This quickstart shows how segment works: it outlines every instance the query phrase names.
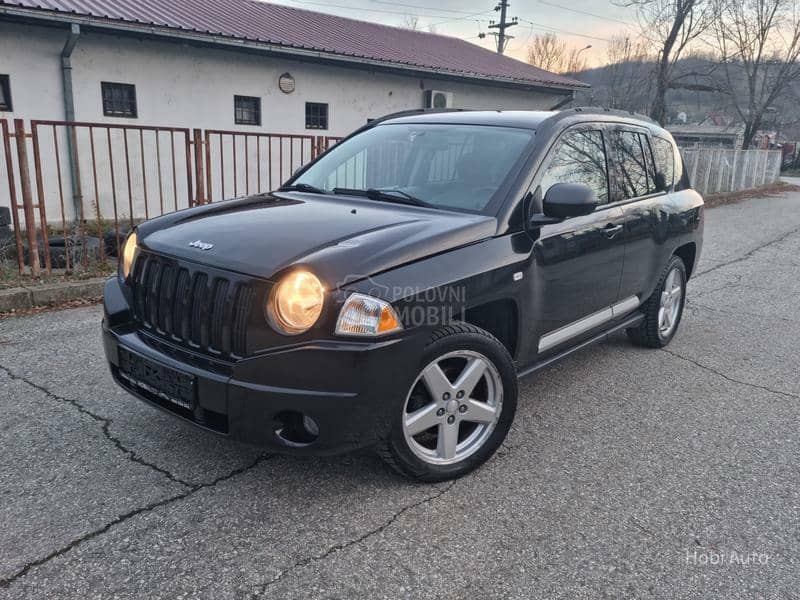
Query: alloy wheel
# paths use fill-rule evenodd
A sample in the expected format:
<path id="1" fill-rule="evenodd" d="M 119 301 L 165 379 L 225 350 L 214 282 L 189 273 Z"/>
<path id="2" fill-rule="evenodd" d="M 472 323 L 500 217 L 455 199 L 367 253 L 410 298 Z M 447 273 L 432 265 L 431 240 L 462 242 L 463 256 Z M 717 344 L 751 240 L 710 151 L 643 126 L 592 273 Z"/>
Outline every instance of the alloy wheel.
<path id="1" fill-rule="evenodd" d="M 478 352 L 463 350 L 444 354 L 427 365 L 414 382 L 405 403 L 403 414 L 403 432 L 409 448 L 417 457 L 430 464 L 443 465 L 459 462 L 478 451 L 492 434 L 502 411 L 503 387 L 499 373 L 490 360 Z"/>
<path id="2" fill-rule="evenodd" d="M 682 302 L 683 285 L 681 274 L 677 268 L 671 269 L 666 278 L 661 295 L 658 316 L 658 323 L 659 333 L 663 340 L 668 338 L 672 333 L 677 324 Z"/>

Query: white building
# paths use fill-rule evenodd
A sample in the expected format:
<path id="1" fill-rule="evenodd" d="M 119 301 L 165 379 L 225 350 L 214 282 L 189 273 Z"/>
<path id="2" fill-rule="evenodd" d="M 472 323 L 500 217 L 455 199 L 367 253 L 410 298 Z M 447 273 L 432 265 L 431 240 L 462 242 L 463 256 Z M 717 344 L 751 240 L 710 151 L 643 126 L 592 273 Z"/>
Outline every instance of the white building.
<path id="1" fill-rule="evenodd" d="M 100 207 L 100 218 L 108 219 L 113 207 L 118 216 L 142 216 L 145 199 L 149 214 L 186 205 L 186 196 L 197 192 L 192 152 L 178 131 L 176 170 L 171 167 L 173 145 L 169 132 L 153 130 L 151 126 L 213 130 L 304 136 L 343 136 L 376 117 L 396 111 L 421 108 L 431 103 L 462 108 L 547 109 L 565 104 L 583 84 L 450 37 L 384 26 L 253 0 L 93 0 L 0 0 L 0 120 L 24 119 L 27 132 L 32 120 L 79 122 L 110 125 L 75 129 L 76 157 L 70 156 L 66 126 L 39 125 L 42 186 L 49 221 L 73 217 L 73 199 L 87 219 Z M 266 138 L 262 148 L 255 138 L 209 135 L 206 151 L 214 153 L 199 164 L 210 167 L 200 182 L 214 199 L 236 194 L 274 187 L 311 156 L 311 140 Z M 3 152 L 0 146 L 0 206 L 9 204 Z M 127 156 L 121 127 L 144 126 L 144 131 L 128 128 Z M 59 173 L 65 205 L 64 215 L 59 208 Z M 56 147 L 60 147 L 61 173 L 56 170 Z M 239 172 L 233 175 L 232 157 L 238 156 Z M 260 154 L 274 151 L 271 162 Z M 90 157 L 95 142 L 94 166 Z"/>

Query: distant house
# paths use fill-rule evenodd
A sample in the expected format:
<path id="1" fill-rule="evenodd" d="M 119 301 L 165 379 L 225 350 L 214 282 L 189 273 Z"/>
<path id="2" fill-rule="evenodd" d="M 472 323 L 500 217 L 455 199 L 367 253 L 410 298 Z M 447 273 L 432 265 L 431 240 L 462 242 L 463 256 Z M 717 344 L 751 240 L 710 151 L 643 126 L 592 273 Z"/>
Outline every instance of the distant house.
<path id="1" fill-rule="evenodd" d="M 308 131 L 342 135 L 385 113 L 426 106 L 517 109 L 548 109 L 570 100 L 574 91 L 588 86 L 571 78 L 554 74 L 453 37 L 392 27 L 252 0 L 92 0 L 0 0 L 0 116 L 40 119 L 64 119 L 71 116 L 80 121 L 125 121 L 145 124 L 224 129 L 238 128 L 299 133 Z"/>
<path id="2" fill-rule="evenodd" d="M 697 124 L 683 124 L 679 123 L 667 125 L 667 128 L 675 139 L 677 144 L 682 147 L 711 147 L 735 149 L 741 148 L 744 132 L 744 126 L 739 124 L 733 124 L 729 118 L 719 113 L 713 112 Z"/>
<path id="3" fill-rule="evenodd" d="M 733 149 L 740 148 L 743 141 L 744 128 L 740 126 L 700 125 L 689 125 L 674 124 L 666 126 L 680 147 L 713 147 Z"/>

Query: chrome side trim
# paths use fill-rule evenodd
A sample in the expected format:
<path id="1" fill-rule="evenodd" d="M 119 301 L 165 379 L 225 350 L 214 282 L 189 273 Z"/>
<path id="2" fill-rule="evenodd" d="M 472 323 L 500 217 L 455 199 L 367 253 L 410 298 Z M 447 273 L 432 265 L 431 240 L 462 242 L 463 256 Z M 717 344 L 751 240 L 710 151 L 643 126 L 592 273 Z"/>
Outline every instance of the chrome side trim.
<path id="1" fill-rule="evenodd" d="M 638 308 L 640 304 L 640 300 L 638 296 L 632 296 L 615 304 L 611 307 L 614 317 L 622 316 L 623 315 Z"/>
<path id="2" fill-rule="evenodd" d="M 608 307 L 545 335 L 540 338 L 539 347 L 539 352 L 543 352 L 566 341 L 571 338 L 600 325 L 605 322 L 613 318 L 613 313 L 611 307 Z"/>
<path id="3" fill-rule="evenodd" d="M 632 296 L 615 304 L 560 328 L 541 337 L 538 348 L 540 353 L 548 350 L 572 338 L 601 325 L 606 322 L 630 312 L 637 308 L 640 304 L 639 296 Z"/>

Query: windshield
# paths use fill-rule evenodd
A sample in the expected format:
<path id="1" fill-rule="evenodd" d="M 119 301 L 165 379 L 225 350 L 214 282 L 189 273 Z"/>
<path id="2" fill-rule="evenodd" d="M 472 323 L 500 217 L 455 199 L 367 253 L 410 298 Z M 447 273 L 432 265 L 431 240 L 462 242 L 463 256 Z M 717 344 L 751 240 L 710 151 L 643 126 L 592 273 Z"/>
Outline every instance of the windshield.
<path id="1" fill-rule="evenodd" d="M 390 196 L 416 200 L 428 206 L 467 211 L 483 212 L 491 208 L 490 203 L 510 173 L 521 159 L 534 134 L 532 130 L 503 127 L 442 124 L 387 124 L 374 127 L 338 145 L 294 181 L 294 185 L 305 185 L 331 192 L 345 193 L 366 190 L 388 192 L 379 197 L 385 200 Z M 379 198 L 374 192 L 370 197 Z"/>

